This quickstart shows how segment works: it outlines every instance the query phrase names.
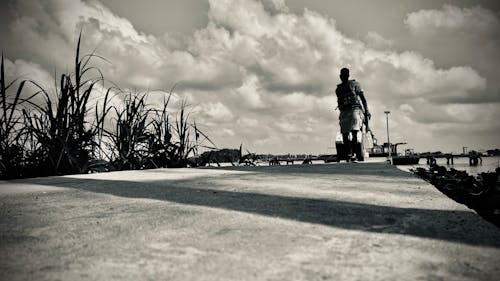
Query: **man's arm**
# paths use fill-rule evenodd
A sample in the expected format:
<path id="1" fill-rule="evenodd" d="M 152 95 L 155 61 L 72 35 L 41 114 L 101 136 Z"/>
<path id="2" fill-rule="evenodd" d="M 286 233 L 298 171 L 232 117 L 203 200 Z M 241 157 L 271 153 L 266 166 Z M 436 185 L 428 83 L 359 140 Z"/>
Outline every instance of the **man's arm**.
<path id="1" fill-rule="evenodd" d="M 371 117 L 371 115 L 369 111 L 364 93 L 359 84 L 358 82 L 356 85 L 356 92 L 360 99 L 362 103 L 365 113 L 366 116 L 369 120 Z"/>
<path id="2" fill-rule="evenodd" d="M 360 97 L 363 107 L 365 111 L 365 115 L 367 115 L 369 119 L 370 117 L 371 119 L 371 115 L 369 111 L 365 97 L 363 92 L 362 92 L 357 95 Z"/>

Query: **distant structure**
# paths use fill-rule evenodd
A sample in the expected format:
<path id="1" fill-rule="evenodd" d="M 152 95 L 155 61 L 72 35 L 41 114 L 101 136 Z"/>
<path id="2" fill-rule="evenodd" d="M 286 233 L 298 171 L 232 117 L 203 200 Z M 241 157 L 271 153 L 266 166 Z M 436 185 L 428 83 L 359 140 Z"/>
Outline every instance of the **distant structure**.
<path id="1" fill-rule="evenodd" d="M 391 152 L 391 155 L 395 155 L 396 153 L 396 146 L 393 144 L 383 143 L 382 145 L 378 145 L 376 142 L 376 139 L 374 139 L 374 143 L 373 147 L 369 150 L 369 155 L 372 157 L 381 157 L 388 156 L 389 150 L 390 148 Z"/>
<path id="2" fill-rule="evenodd" d="M 491 149 L 486 151 L 487 155 L 490 156 L 500 156 L 500 149 L 496 148 L 498 149 Z"/>
<path id="3" fill-rule="evenodd" d="M 473 150 L 469 152 L 469 165 L 471 166 L 475 166 L 482 165 L 482 159 L 481 155 L 477 152 Z"/>

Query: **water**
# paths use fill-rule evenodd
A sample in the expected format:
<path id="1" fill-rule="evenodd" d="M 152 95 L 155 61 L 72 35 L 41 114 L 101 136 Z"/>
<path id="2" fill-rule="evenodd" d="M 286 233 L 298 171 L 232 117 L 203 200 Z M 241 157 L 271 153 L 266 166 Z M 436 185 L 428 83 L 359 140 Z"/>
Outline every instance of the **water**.
<path id="1" fill-rule="evenodd" d="M 482 165 L 474 166 L 469 166 L 469 157 L 460 157 L 454 158 L 454 165 L 446 165 L 446 158 L 437 158 L 436 160 L 438 165 L 446 166 L 448 169 L 453 168 L 457 170 L 467 171 L 466 172 L 472 175 L 477 175 L 483 172 L 494 172 L 496 168 L 500 166 L 500 156 L 496 156 L 492 157 L 482 157 Z M 426 159 L 421 158 L 418 165 L 411 165 L 406 167 L 412 168 L 421 167 L 426 168 L 430 167 L 426 163 Z"/>
<path id="2" fill-rule="evenodd" d="M 453 168 L 459 170 L 463 170 L 472 175 L 477 175 L 483 172 L 494 172 L 496 168 L 500 166 L 500 156 L 496 156 L 494 157 L 483 157 L 482 165 L 480 165 L 473 167 L 469 166 L 469 157 L 458 157 L 454 158 L 454 165 L 446 165 L 446 158 L 437 158 L 436 160 L 438 165 L 446 166 L 448 169 Z M 427 168 L 429 167 L 426 163 L 426 158 L 421 158 L 418 165 L 401 165 L 397 167 L 404 171 L 408 171 L 417 167 Z M 371 158 L 367 158 L 365 162 L 385 162 L 387 158 L 383 157 L 375 157 Z M 264 161 L 260 161 L 255 164 L 258 166 L 269 166 L 268 162 Z M 314 160 L 311 164 L 326 164 L 321 160 Z M 232 166 L 232 163 L 220 163 L 221 166 Z M 303 161 L 295 161 L 293 165 L 300 165 Z M 216 166 L 216 164 L 212 164 L 209 166 Z M 282 166 L 286 163 L 281 162 Z M 336 164 L 335 162 L 330 164 Z"/>

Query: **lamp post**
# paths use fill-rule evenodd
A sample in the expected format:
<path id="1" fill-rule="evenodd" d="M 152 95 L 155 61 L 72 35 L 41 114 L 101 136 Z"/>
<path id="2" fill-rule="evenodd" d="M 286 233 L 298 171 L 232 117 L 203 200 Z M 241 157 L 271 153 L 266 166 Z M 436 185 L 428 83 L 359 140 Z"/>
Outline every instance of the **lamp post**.
<path id="1" fill-rule="evenodd" d="M 384 111 L 384 112 L 386 115 L 387 134 L 388 151 L 388 159 L 391 164 L 392 164 L 392 154 L 390 140 L 389 136 L 389 132 L 388 117 L 390 113 L 390 111 Z"/>

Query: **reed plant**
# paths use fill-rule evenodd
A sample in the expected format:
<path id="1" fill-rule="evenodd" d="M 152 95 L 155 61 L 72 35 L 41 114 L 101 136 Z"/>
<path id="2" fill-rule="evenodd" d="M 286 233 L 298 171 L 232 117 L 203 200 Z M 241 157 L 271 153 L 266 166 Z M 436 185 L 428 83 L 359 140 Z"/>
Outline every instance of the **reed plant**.
<path id="1" fill-rule="evenodd" d="M 96 140 L 102 133 L 104 120 L 107 113 L 106 104 L 108 99 L 109 91 L 105 94 L 103 109 L 100 114 L 96 107 L 97 115 L 93 118 L 89 115 L 92 108 L 89 103 L 89 98 L 95 90 L 96 84 L 103 81 L 102 73 L 97 69 L 88 65 L 91 59 L 97 55 L 92 54 L 80 57 L 81 34 L 77 44 L 75 60 L 75 72 L 71 74 L 61 74 L 59 81 L 59 85 L 56 89 L 56 98 L 52 97 L 44 88 L 33 81 L 39 90 L 38 93 L 44 97 L 44 104 L 29 102 L 35 110 L 29 111 L 24 111 L 29 133 L 35 136 L 39 144 L 34 154 L 33 161 L 34 166 L 38 166 L 38 175 L 56 175 L 72 173 L 83 173 L 88 171 L 92 152 L 96 145 Z M 99 75 L 87 78 L 93 69 Z"/>
<path id="2" fill-rule="evenodd" d="M 175 122 L 174 130 L 177 136 L 177 140 L 174 144 L 174 156 L 172 160 L 172 166 L 182 167 L 187 165 L 187 159 L 190 154 L 195 152 L 196 146 L 191 141 L 190 135 L 191 131 L 188 123 L 190 114 L 186 110 L 186 105 L 185 101 L 183 101 L 179 112 Z"/>
<path id="3" fill-rule="evenodd" d="M 183 101 L 177 116 L 173 129 L 176 139 L 172 144 L 172 151 L 170 167 L 186 167 L 187 165 L 194 166 L 199 166 L 199 161 L 198 152 L 199 148 L 216 149 L 216 146 L 209 137 L 200 130 L 198 128 L 195 121 L 190 122 L 190 117 L 191 113 L 187 111 L 188 107 L 187 103 Z M 195 159 L 192 161 L 189 159 Z"/>
<path id="4" fill-rule="evenodd" d="M 151 122 L 150 135 L 148 146 L 148 148 L 151 153 L 150 160 L 147 164 L 149 168 L 155 168 L 171 166 L 171 159 L 175 157 L 175 147 L 172 145 L 173 131 L 170 121 L 170 115 L 167 110 L 172 94 L 173 88 L 168 95 L 168 97 L 164 97 L 161 110 L 153 110 L 153 114 Z"/>
<path id="5" fill-rule="evenodd" d="M 115 112 L 117 117 L 115 130 L 108 133 L 113 145 L 112 150 L 115 154 L 112 164 L 113 169 L 136 169 L 153 168 L 197 166 L 194 162 L 189 163 L 189 157 L 195 157 L 199 146 L 206 142 L 213 143 L 204 133 L 197 129 L 195 121 L 191 122 L 186 102 L 182 102 L 174 122 L 169 111 L 169 105 L 172 95 L 173 88 L 164 99 L 161 108 L 157 109 L 147 104 L 147 93 L 131 95 L 126 98 L 124 107 L 121 111 L 115 108 Z"/>
<path id="6" fill-rule="evenodd" d="M 20 125 L 22 122 L 22 114 L 20 114 L 19 106 L 26 99 L 20 98 L 26 82 L 25 79 L 18 84 L 14 95 L 10 96 L 8 92 L 15 84 L 18 80 L 14 80 L 9 83 L 6 82 L 4 57 L 2 52 L 0 66 L 0 128 L 0 178 L 5 179 L 19 177 L 22 175 L 23 163 L 25 156 L 23 152 L 23 137 L 25 133 L 24 127 Z"/>
<path id="7" fill-rule="evenodd" d="M 50 93 L 36 81 L 30 80 L 7 83 L 5 77 L 3 53 L 0 68 L 0 178 L 8 178 L 85 173 L 95 171 L 195 166 L 197 162 L 189 162 L 190 158 L 197 157 L 199 147 L 214 148 L 215 146 L 208 136 L 199 130 L 195 122 L 191 122 L 191 115 L 186 102 L 182 102 L 177 114 L 172 115 L 168 109 L 173 90 L 164 98 L 163 104 L 159 110 L 147 103 L 148 93 L 126 93 L 123 106 L 111 106 L 111 100 L 124 93 L 117 87 L 111 87 L 103 92 L 98 89 L 104 78 L 100 70 L 89 64 L 94 57 L 105 59 L 92 53 L 80 57 L 81 33 L 76 48 L 74 72 L 60 75 L 54 93 Z M 30 97 L 24 97 L 23 92 L 27 83 L 31 84 L 35 90 Z M 10 88 L 17 84 L 16 94 L 10 94 Z M 41 97 L 42 103 L 32 100 L 35 96 Z M 206 141 L 211 146 L 205 146 Z"/>
<path id="8" fill-rule="evenodd" d="M 149 123 L 148 118 L 151 112 L 146 103 L 147 94 L 137 94 L 129 93 L 125 100 L 125 104 L 123 108 L 113 107 L 116 118 L 116 122 L 113 131 L 107 130 L 107 135 L 111 141 L 112 168 L 117 170 L 140 169 L 145 168 L 146 162 L 150 153 L 148 149 L 148 142 L 150 135 L 148 131 Z"/>

